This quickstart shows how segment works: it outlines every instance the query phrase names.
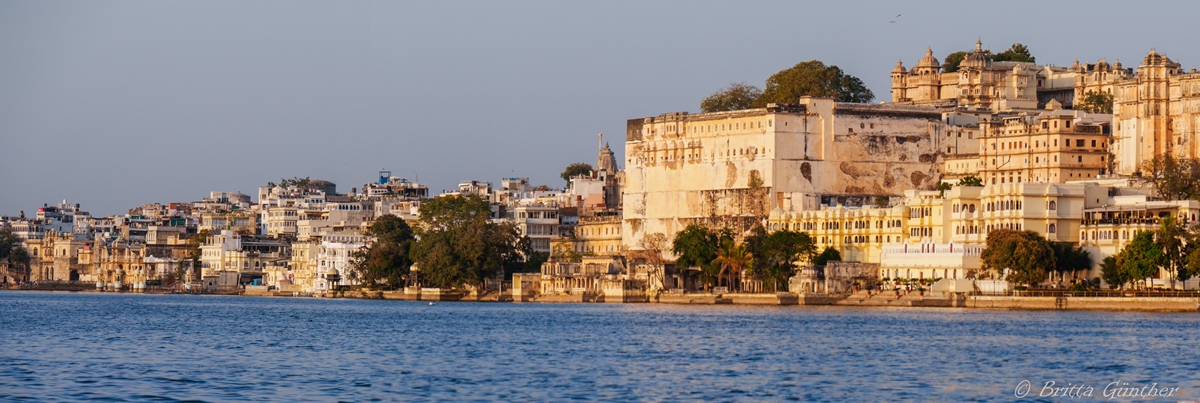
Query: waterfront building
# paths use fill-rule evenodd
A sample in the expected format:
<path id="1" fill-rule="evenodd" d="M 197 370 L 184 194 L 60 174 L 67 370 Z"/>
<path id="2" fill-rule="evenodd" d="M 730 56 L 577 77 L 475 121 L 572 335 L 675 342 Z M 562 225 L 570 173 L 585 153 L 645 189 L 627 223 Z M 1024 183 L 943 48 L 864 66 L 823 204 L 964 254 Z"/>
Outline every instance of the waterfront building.
<path id="1" fill-rule="evenodd" d="M 1173 216 L 1188 226 L 1195 226 L 1200 212 L 1200 202 L 1193 200 L 1177 200 L 1171 201 L 1155 200 L 1146 194 L 1129 193 L 1130 188 L 1114 188 L 1105 197 L 1103 204 L 1091 205 L 1082 211 L 1083 218 L 1077 234 L 1080 246 L 1089 253 L 1093 260 L 1093 271 L 1079 274 L 1089 277 L 1099 276 L 1099 266 L 1103 258 L 1119 253 L 1140 231 L 1158 231 L 1166 217 Z M 1168 288 L 1172 287 L 1181 288 L 1185 286 L 1196 288 L 1200 279 L 1193 280 L 1185 284 L 1178 282 L 1172 283 L 1172 274 L 1165 268 L 1160 268 L 1159 272 L 1147 280 L 1146 287 Z"/>
<path id="2" fill-rule="evenodd" d="M 771 231 L 786 230 L 805 232 L 811 236 L 819 251 L 829 246 L 839 251 L 844 261 L 879 263 L 883 245 L 906 243 L 908 230 L 909 207 L 902 205 L 891 207 L 876 207 L 872 206 L 852 207 L 838 205 L 812 210 L 786 212 L 780 209 L 773 210 L 769 217 L 767 228 Z"/>
<path id="3" fill-rule="evenodd" d="M 44 232 L 41 238 L 26 240 L 23 245 L 29 253 L 30 259 L 29 265 L 31 281 L 79 281 L 82 269 L 78 260 L 79 252 L 86 244 L 85 240 L 70 232 L 64 233 L 51 229 Z"/>
<path id="4" fill-rule="evenodd" d="M 632 250 L 647 234 L 662 233 L 670 237 L 693 222 L 714 228 L 729 227 L 740 233 L 765 222 L 770 210 L 797 211 L 817 209 L 822 204 L 864 205 L 879 197 L 899 197 L 905 190 L 937 188 L 941 163 L 939 156 L 948 126 L 937 109 L 913 106 L 841 103 L 834 100 L 804 97 L 796 104 L 771 104 L 765 108 L 700 114 L 673 113 L 627 121 L 626 165 L 623 201 L 623 243 Z"/>

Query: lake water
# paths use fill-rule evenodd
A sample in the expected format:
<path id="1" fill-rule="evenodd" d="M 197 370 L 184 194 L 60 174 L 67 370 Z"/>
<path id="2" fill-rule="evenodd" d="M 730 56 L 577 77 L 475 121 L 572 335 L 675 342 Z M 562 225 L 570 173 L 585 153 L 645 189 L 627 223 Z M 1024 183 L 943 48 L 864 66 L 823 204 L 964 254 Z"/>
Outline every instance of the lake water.
<path id="1" fill-rule="evenodd" d="M 1180 388 L 1165 399 L 1115 399 L 1119 401 L 1193 401 L 1200 398 L 1200 313 L 1045 312 L 932 309 L 896 309 L 568 304 L 427 303 L 392 301 L 82 293 L 0 292 L 0 401 L 165 401 L 188 400 L 217 401 L 567 401 L 1014 401 L 1022 380 L 1033 385 L 1026 400 L 1034 400 L 1047 382 L 1092 386 L 1093 398 L 1045 397 L 1042 401 L 1107 401 L 1101 389 L 1115 381 Z"/>

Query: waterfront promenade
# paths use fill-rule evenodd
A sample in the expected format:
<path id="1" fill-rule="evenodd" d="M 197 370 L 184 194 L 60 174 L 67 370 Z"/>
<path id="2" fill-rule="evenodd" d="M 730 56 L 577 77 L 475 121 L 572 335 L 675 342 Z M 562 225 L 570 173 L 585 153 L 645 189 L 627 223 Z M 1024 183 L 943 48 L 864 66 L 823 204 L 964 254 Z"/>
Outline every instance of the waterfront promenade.
<path id="1" fill-rule="evenodd" d="M 1081 292 L 1058 290 L 1015 291 L 1002 294 L 966 293 L 935 293 L 901 292 L 869 293 L 862 291 L 846 294 L 740 293 L 664 293 L 636 298 L 606 299 L 603 295 L 569 294 L 540 295 L 521 301 L 510 293 L 494 291 L 479 293 L 448 290 L 411 288 L 393 291 L 350 290 L 312 294 L 306 293 L 273 291 L 261 286 L 212 292 L 186 292 L 169 287 L 152 287 L 139 292 L 127 291 L 97 290 L 93 284 L 62 282 L 51 282 L 38 284 L 28 284 L 18 290 L 31 291 L 54 291 L 135 294 L 204 294 L 258 297 L 338 299 L 364 299 L 439 302 L 444 301 L 475 302 L 564 303 L 603 303 L 692 305 L 815 306 L 843 306 L 889 308 L 908 307 L 962 309 L 1092 310 L 1166 312 L 1200 312 L 1200 291 L 1103 291 Z M 1 292 L 19 288 L 0 288 Z"/>

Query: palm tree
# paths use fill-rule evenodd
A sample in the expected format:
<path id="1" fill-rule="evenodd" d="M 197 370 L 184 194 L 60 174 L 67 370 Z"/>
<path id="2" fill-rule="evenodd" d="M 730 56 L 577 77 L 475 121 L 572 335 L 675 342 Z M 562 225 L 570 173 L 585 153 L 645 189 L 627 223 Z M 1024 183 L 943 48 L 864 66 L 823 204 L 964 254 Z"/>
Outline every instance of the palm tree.
<path id="1" fill-rule="evenodd" d="M 737 287 L 735 281 L 741 274 L 744 269 L 752 266 L 754 260 L 752 254 L 746 249 L 744 245 L 737 245 L 732 241 L 727 241 L 722 244 L 717 257 L 712 263 L 719 265 L 721 269 L 717 277 L 720 278 L 724 275 L 727 279 L 727 284 L 731 291 L 736 291 Z"/>

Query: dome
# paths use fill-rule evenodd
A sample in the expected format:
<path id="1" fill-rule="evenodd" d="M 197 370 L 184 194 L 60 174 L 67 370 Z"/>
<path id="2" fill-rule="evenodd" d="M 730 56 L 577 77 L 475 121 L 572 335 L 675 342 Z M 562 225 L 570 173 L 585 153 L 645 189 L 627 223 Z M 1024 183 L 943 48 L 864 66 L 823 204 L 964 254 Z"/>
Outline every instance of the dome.
<path id="1" fill-rule="evenodd" d="M 1152 65 L 1163 64 L 1166 59 L 1165 55 L 1160 54 L 1156 52 L 1156 50 L 1152 48 L 1152 49 L 1145 57 L 1143 61 L 1143 65 Z"/>
<path id="2" fill-rule="evenodd" d="M 902 63 L 902 61 L 898 60 L 897 64 L 892 71 L 893 74 L 904 73 L 906 73 L 906 69 L 904 67 Z"/>
<path id="3" fill-rule="evenodd" d="M 939 68 L 940 64 L 937 59 L 933 56 L 931 48 L 927 48 L 925 56 L 918 62 L 917 67 L 924 67 Z"/>
<path id="4" fill-rule="evenodd" d="M 329 268 L 326 272 L 326 277 L 333 276 L 338 276 L 339 274 L 338 270 L 335 268 Z"/>
<path id="5" fill-rule="evenodd" d="M 977 41 L 975 51 L 966 57 L 961 64 L 961 66 L 966 67 L 982 68 L 990 66 L 992 60 L 985 54 L 984 54 L 981 48 L 981 41 Z"/>
<path id="6" fill-rule="evenodd" d="M 1100 59 L 1097 64 L 1096 66 L 1096 70 L 1101 71 L 1109 71 L 1111 66 L 1104 59 Z"/>
<path id="7" fill-rule="evenodd" d="M 1119 60 L 1117 58 L 1113 66 L 1114 70 L 1120 70 L 1122 69 L 1122 65 Z"/>

